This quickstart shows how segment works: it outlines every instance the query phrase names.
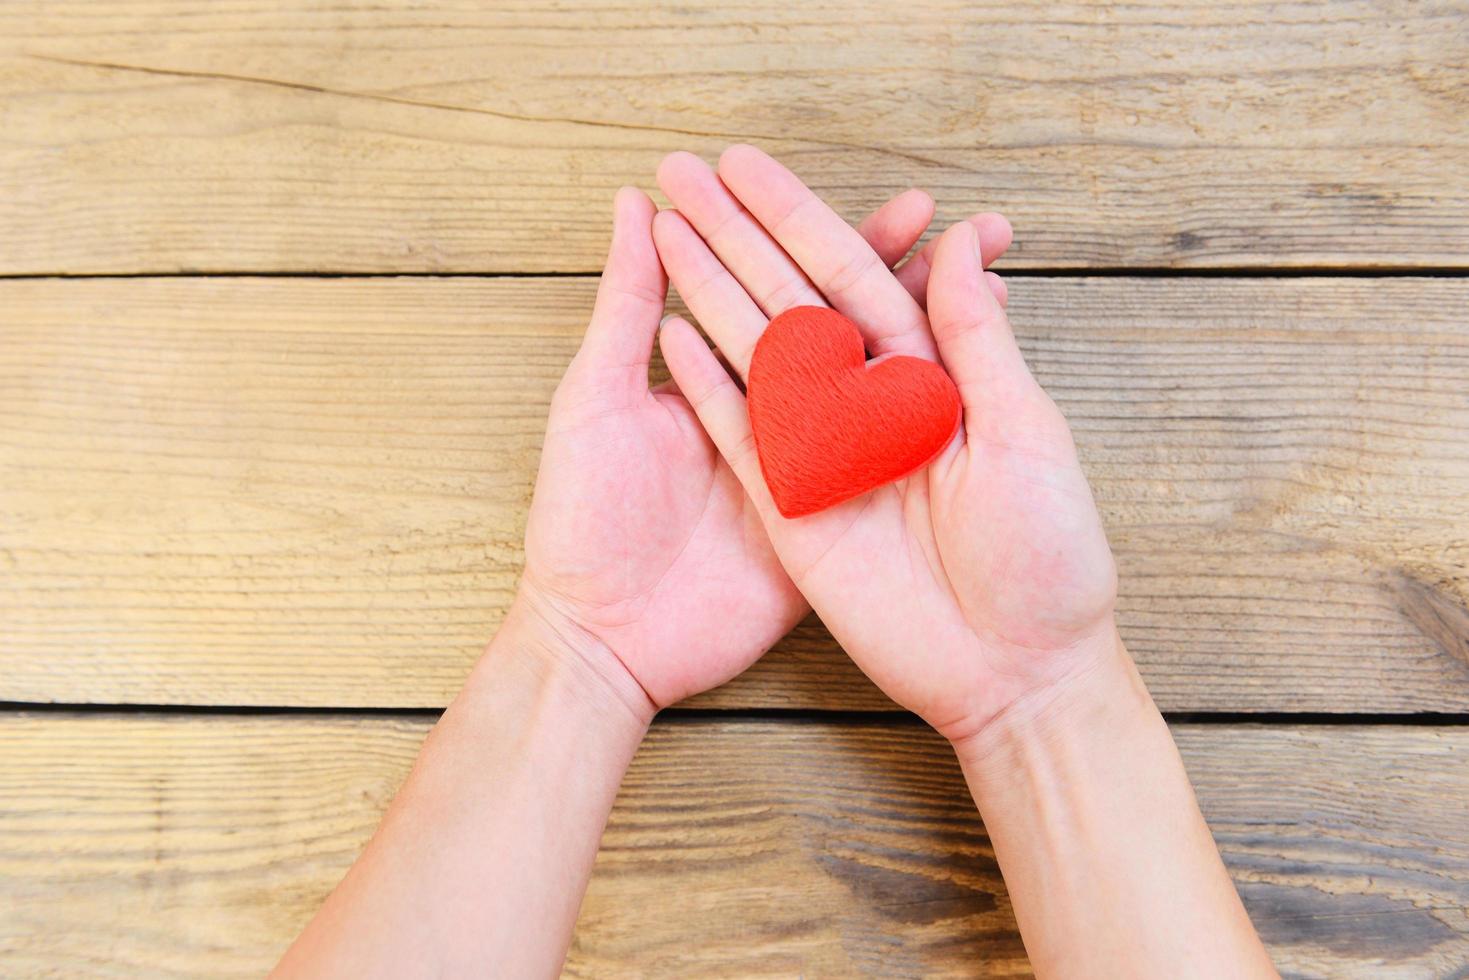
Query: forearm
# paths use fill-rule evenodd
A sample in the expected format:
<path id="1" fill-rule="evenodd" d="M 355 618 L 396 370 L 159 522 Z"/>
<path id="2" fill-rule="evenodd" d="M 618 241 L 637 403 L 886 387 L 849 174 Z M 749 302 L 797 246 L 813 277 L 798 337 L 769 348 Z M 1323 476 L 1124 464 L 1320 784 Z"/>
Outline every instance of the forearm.
<path id="1" fill-rule="evenodd" d="M 955 747 L 993 843 L 1032 963 L 1041 977 L 1271 977 L 1275 972 L 1248 919 L 1201 814 L 1167 726 L 1153 704 L 1119 638 L 1088 673 L 1042 698 L 1007 711 L 976 737 Z"/>
<path id="2" fill-rule="evenodd" d="M 277 968 L 278 976 L 392 977 L 438 975 L 554 976 L 559 972 L 605 822 L 623 774 L 653 713 L 640 691 L 616 688 L 627 683 L 579 656 L 564 656 L 563 640 L 519 601 L 462 691 L 427 738 L 416 765 L 366 850 Z"/>

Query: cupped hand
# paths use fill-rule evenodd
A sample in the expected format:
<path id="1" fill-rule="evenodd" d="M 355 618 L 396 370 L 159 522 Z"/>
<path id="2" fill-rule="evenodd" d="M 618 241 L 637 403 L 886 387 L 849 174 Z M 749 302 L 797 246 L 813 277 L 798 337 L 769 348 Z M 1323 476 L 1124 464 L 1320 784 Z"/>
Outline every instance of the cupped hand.
<path id="1" fill-rule="evenodd" d="M 526 536 L 526 564 L 515 610 L 549 628 L 559 647 L 597 660 L 598 670 L 624 671 L 647 705 L 655 709 L 722 683 L 741 672 L 796 623 L 808 607 L 773 553 L 761 519 L 739 481 L 712 445 L 685 396 L 672 383 L 649 388 L 649 361 L 665 302 L 666 280 L 651 238 L 655 207 L 644 193 L 625 187 L 615 198 L 613 241 L 586 336 L 554 396 Z M 910 190 L 888 202 L 853 232 L 889 265 L 901 259 L 922 235 L 933 215 L 933 201 L 924 193 Z M 921 295 L 931 252 L 918 254 L 898 272 Z"/>
<path id="2" fill-rule="evenodd" d="M 1068 429 L 1059 411 L 1030 374 L 1004 315 L 1004 283 L 983 268 L 1009 241 L 1008 225 L 993 218 L 960 223 L 944 233 L 930 252 L 926 304 L 869 244 L 783 166 L 753 147 L 735 146 L 720 158 L 717 175 L 691 154 L 674 154 L 659 169 L 659 183 L 677 210 L 658 214 L 653 237 L 673 283 L 733 369 L 743 378 L 756 342 L 770 317 L 794 305 L 831 305 L 858 324 L 871 356 L 908 355 L 941 361 L 959 389 L 964 407 L 962 430 L 926 470 L 818 514 L 789 520 L 778 514 L 761 476 L 743 394 L 689 323 L 671 319 L 661 332 L 661 350 L 675 380 L 747 492 L 785 570 L 848 653 L 884 691 L 956 741 L 973 735 L 1010 706 L 1085 672 L 1114 640 L 1115 567 Z"/>

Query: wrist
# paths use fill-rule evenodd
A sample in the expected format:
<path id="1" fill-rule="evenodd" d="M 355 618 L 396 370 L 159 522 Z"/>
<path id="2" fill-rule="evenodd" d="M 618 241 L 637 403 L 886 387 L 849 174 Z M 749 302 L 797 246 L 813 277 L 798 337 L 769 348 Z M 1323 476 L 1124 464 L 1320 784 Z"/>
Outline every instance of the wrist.
<path id="1" fill-rule="evenodd" d="M 1187 775 L 1169 731 L 1114 630 L 1111 644 L 1095 651 L 1088 667 L 1035 697 L 1016 702 L 956 749 L 998 862 L 1035 972 L 1040 976 L 1275 976 L 1243 909 L 1196 802 Z"/>
<path id="2" fill-rule="evenodd" d="M 477 687 L 483 676 L 504 665 L 527 677 L 550 696 L 573 703 L 578 709 L 612 716 L 615 721 L 629 721 L 641 731 L 647 727 L 658 708 L 611 648 L 540 593 L 532 584 L 523 583 L 495 636 L 471 676 L 469 688 Z"/>
<path id="3" fill-rule="evenodd" d="M 1075 746 L 1104 744 L 1143 727 L 1164 724 L 1114 626 L 1110 627 L 1094 640 L 1095 648 L 1078 659 L 1081 665 L 1072 673 L 1011 703 L 980 729 L 951 743 L 982 808 L 984 796 L 1000 792 L 1009 784 L 1034 778 L 1038 770 L 1049 769 L 1057 755 L 1070 753 Z"/>

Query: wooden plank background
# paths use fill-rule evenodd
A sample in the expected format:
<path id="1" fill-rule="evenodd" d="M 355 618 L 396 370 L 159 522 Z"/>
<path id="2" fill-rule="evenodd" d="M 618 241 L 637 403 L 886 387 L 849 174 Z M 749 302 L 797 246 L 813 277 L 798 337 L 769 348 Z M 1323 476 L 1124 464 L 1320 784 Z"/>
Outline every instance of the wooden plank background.
<path id="1" fill-rule="evenodd" d="M 242 976 L 265 970 L 352 860 L 512 595 L 547 400 L 582 331 L 606 242 L 611 190 L 626 182 L 647 187 L 663 153 L 751 140 L 784 157 L 853 220 L 911 184 L 935 193 L 941 225 L 983 207 L 1012 217 L 1011 311 L 1031 365 L 1070 418 L 1122 568 L 1121 628 L 1178 737 L 1213 830 L 1260 931 L 1287 977 L 1462 978 L 1469 959 L 1469 268 L 1469 3 L 1431 2 L 842 2 L 534 3 L 14 0 L 0 5 L 0 976 Z M 1030 973 L 983 830 L 944 743 L 905 716 L 831 713 L 891 707 L 811 620 L 743 677 L 657 721 L 619 797 L 567 967 L 568 976 L 1023 975 Z"/>
<path id="2" fill-rule="evenodd" d="M 12 0 L 0 12 L 0 272 L 306 271 L 596 271 L 600 266 L 611 191 L 624 182 L 648 185 L 655 162 L 672 147 L 712 153 L 733 140 L 757 141 L 788 159 L 843 210 L 857 215 L 909 184 L 932 188 L 948 221 L 984 205 L 1005 209 L 1021 232 L 1007 266 L 1464 267 L 1469 254 L 1469 126 L 1465 125 L 1469 38 L 1463 2 L 1012 3 L 705 0 L 674 5 L 520 0 L 482 4 L 159 0 L 132 2 Z"/>
<path id="3" fill-rule="evenodd" d="M 511 598 L 521 562 L 520 541 L 549 397 L 578 340 L 595 283 L 580 279 L 168 279 L 0 281 L 11 326 L 0 337 L 0 441 L 26 463 L 0 470 L 0 541 L 14 584 L 0 593 L 0 699 L 52 702 L 441 707 L 448 702 Z M 1121 565 L 1123 632 L 1164 707 L 1181 711 L 1413 711 L 1469 708 L 1469 532 L 1469 395 L 1469 286 L 1456 279 L 1020 279 L 1012 288 L 1013 317 L 1036 372 L 1070 418 Z M 699 703 L 725 707 L 891 708 L 813 621 L 754 670 Z"/>
<path id="4" fill-rule="evenodd" d="M 1029 971 L 992 851 L 947 744 L 923 726 L 698 720 L 656 723 L 630 771 L 608 828 L 566 973 L 571 976 L 918 976 L 1023 975 Z M 429 720 L 337 717 L 79 716 L 49 714 L 0 720 L 0 905 L 0 946 L 11 974 L 253 976 L 267 969 L 335 883 L 365 841 L 412 760 Z M 1286 975 L 1372 978 L 1451 975 L 1469 946 L 1468 728 L 1184 724 L 1174 727 L 1202 805 L 1247 905 Z"/>

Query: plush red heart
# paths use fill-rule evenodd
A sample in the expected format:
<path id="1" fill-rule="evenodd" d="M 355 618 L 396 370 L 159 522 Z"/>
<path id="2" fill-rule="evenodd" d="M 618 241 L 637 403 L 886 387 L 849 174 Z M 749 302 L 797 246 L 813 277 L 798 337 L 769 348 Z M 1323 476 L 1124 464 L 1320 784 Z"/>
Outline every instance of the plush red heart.
<path id="1" fill-rule="evenodd" d="M 914 357 L 894 355 L 868 366 L 860 333 L 852 322 L 833 309 L 805 306 L 783 312 L 771 321 L 755 347 L 748 375 L 747 404 L 761 470 L 780 513 L 789 518 L 812 514 L 908 475 L 928 464 L 951 440 L 962 418 L 958 390 L 940 365 Z"/>

